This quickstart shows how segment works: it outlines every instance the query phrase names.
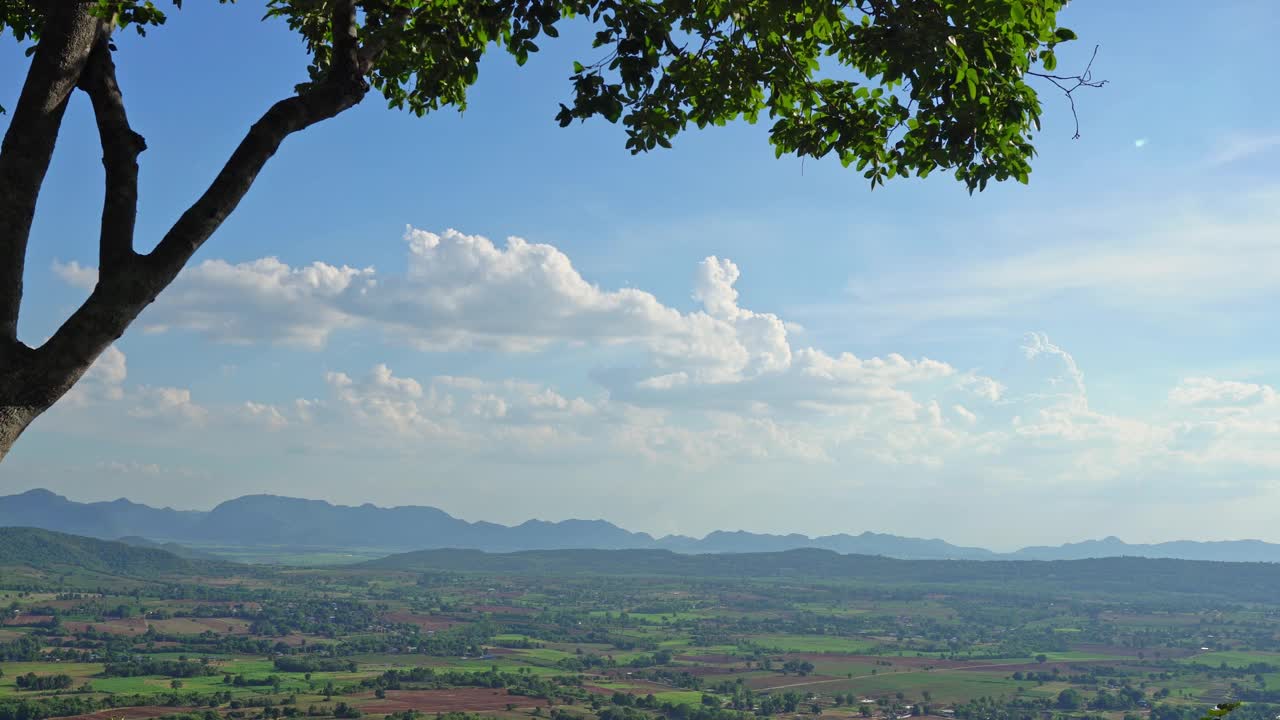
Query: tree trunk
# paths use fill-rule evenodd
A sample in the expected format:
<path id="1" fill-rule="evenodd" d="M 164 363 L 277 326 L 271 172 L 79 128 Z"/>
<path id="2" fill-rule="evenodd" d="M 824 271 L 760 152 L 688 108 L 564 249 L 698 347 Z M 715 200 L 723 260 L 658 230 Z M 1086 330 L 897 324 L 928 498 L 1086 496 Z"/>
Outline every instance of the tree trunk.
<path id="1" fill-rule="evenodd" d="M 326 79 L 293 96 L 277 102 L 253 125 L 209 187 L 145 256 L 132 249 L 137 199 L 138 156 L 146 143 L 129 125 L 111 57 L 110 23 L 88 16 L 88 2 L 52 3 L 20 98 L 0 149 L 0 462 L 32 421 L 64 396 L 149 304 L 174 280 L 193 255 L 237 206 L 263 167 L 288 136 L 358 105 L 370 88 L 365 78 L 384 46 L 376 33 L 363 47 L 357 45 L 355 3 L 351 0 L 338 0 L 332 12 L 334 63 Z M 23 265 L 38 193 L 49 164 L 69 94 L 77 87 L 90 96 L 97 121 L 106 172 L 100 242 L 99 280 L 89 298 L 37 349 L 17 340 L 17 323 L 22 297 Z"/>
<path id="2" fill-rule="evenodd" d="M 86 3 L 48 3 L 46 19 L 23 88 L 0 147 L 0 461 L 4 458 L 19 436 L 53 401 L 33 372 L 35 352 L 17 340 L 17 325 L 22 297 L 25 256 L 38 196 L 47 172 L 70 94 L 74 91 L 92 49 L 109 25 L 89 15 Z"/>
<path id="3" fill-rule="evenodd" d="M 35 417 L 25 408 L 6 406 L 4 400 L 0 400 L 0 463 L 4 460 L 8 452 L 16 442 L 20 435 Z"/>
<path id="4" fill-rule="evenodd" d="M 51 404 L 41 406 L 39 387 L 41 383 L 32 371 L 30 363 L 32 350 L 16 342 L 6 351 L 0 351 L 0 462 L 4 459 L 18 438 L 31 422 Z"/>
<path id="5" fill-rule="evenodd" d="M 94 45 L 103 28 L 103 22 L 89 15 L 87 5 L 77 2 L 52 3 L 24 85 L 0 148 L 0 341 L 15 340 L 22 293 L 26 250 L 39 192 L 51 159 L 69 96 L 75 88 Z"/>

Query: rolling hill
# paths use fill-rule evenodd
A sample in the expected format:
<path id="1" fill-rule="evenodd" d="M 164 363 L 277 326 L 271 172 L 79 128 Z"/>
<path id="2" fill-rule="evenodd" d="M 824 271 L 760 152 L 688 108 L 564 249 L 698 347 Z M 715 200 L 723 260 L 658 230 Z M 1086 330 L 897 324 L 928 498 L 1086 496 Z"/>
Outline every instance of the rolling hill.
<path id="1" fill-rule="evenodd" d="M 108 541 L 28 527 L 0 527 L 0 567 L 18 567 L 39 570 L 77 570 L 124 576 L 143 577 L 184 573 L 203 572 L 225 569 L 229 564 L 186 559 L 159 548 L 138 547 L 121 542 Z"/>
<path id="2" fill-rule="evenodd" d="M 844 555 L 828 550 L 802 549 L 767 553 L 681 554 L 663 550 L 559 550 L 493 554 L 470 550 L 434 550 L 405 553 L 362 563 L 362 567 L 382 570 L 472 572 L 552 576 L 596 575 L 698 578 L 812 578 L 855 580 L 869 585 L 918 586 L 921 591 L 966 593 L 984 585 L 994 590 L 1040 595 L 1067 591 L 1077 596 L 1092 593 L 1138 598 L 1168 595 L 1212 596 L 1237 601 L 1273 600 L 1280 591 L 1280 566 L 1269 563 L 1233 563 L 1133 557 L 1050 561 L 1006 560 L 902 560 L 878 556 Z"/>

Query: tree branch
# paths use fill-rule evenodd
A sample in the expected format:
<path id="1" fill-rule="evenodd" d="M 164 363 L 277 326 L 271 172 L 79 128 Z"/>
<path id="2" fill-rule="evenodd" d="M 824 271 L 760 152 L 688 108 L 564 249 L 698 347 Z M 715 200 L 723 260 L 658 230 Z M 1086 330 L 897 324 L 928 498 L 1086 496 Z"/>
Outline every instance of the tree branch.
<path id="1" fill-rule="evenodd" d="M 251 128 L 207 189 L 178 220 L 148 255 L 133 255 L 110 272 L 100 272 L 99 282 L 89 297 L 36 353 L 51 382 L 47 392 L 55 401 L 79 379 L 98 355 L 123 334 L 132 321 L 172 282 L 194 254 L 233 211 L 255 181 L 259 172 L 289 135 L 338 114 L 362 101 L 370 86 L 358 72 L 331 72 L 327 79 L 273 105 Z M 340 31 L 346 16 L 335 14 L 335 30 Z"/>
<path id="2" fill-rule="evenodd" d="M 17 325 L 22 299 L 25 256 L 38 195 L 50 162 L 68 99 L 78 80 L 99 32 L 100 21 L 87 13 L 87 4 L 76 2 L 49 3 L 44 25 L 24 85 L 0 150 L 0 355 L 17 342 Z"/>
<path id="3" fill-rule="evenodd" d="M 94 47 L 78 86 L 90 96 L 99 131 L 105 172 L 105 190 L 100 233 L 100 274 L 110 274 L 137 257 L 133 247 L 138 191 L 138 155 L 146 149 L 145 139 L 130 127 L 117 80 L 108 37 L 104 32 Z"/>
<path id="4" fill-rule="evenodd" d="M 1107 84 L 1107 80 L 1093 80 L 1091 68 L 1098 52 L 1099 46 L 1095 46 L 1089 61 L 1083 71 L 1077 75 L 1071 76 L 1065 76 L 1035 72 L 1027 72 L 1032 76 L 1047 80 L 1063 92 L 1069 101 L 1070 107 L 1075 125 L 1073 140 L 1081 137 L 1079 126 L 1079 121 L 1073 93 L 1081 87 L 1100 88 Z"/>
<path id="5" fill-rule="evenodd" d="M 331 20 L 333 43 L 333 58 L 331 66 L 331 74 L 348 75 L 358 72 L 359 61 L 358 56 L 359 49 L 357 41 L 356 10 L 353 0 L 344 0 L 335 4 Z"/>

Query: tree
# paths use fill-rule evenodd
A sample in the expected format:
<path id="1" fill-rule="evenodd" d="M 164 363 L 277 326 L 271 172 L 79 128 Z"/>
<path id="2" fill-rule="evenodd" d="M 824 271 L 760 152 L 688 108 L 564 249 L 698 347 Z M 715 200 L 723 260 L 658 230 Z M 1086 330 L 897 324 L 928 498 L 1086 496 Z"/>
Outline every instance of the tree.
<path id="1" fill-rule="evenodd" d="M 832 155 L 861 171 L 873 188 L 891 178 L 949 170 L 973 193 L 994 180 L 1027 181 L 1042 107 L 1028 79 L 1037 77 L 1069 95 L 1080 86 L 1097 86 L 1086 71 L 1075 77 L 1054 75 L 1057 44 L 1076 38 L 1055 19 L 1066 0 L 681 0 L 657 3 L 640 0 L 267 0 L 267 17 L 284 21 L 299 34 L 311 56 L 309 79 L 259 117 L 211 183 L 147 253 L 136 250 L 134 230 L 138 192 L 138 158 L 147 145 L 129 122 L 114 63 L 113 31 L 131 27 L 141 33 L 165 22 L 164 9 L 142 0 L 22 0 L 0 4 L 0 36 L 7 30 L 21 43 L 34 43 L 27 75 L 0 148 L 0 460 L 26 428 L 70 389 L 97 358 L 171 282 L 236 207 L 285 138 L 357 105 L 374 89 L 392 106 L 421 115 L 450 106 L 462 109 L 485 51 L 498 46 L 523 64 L 543 38 L 556 38 L 565 19 L 582 18 L 597 30 L 593 45 L 605 59 L 573 65 L 571 97 L 555 116 L 562 127 L 598 116 L 623 125 L 632 154 L 668 147 L 680 131 L 768 115 L 775 152 L 817 158 Z M 88 96 L 96 117 L 105 168 L 97 284 L 88 298 L 40 347 L 30 347 L 17 338 L 24 265 L 35 208 L 70 96 L 77 90 Z"/>
<path id="2" fill-rule="evenodd" d="M 1078 691 L 1072 688 L 1068 688 L 1061 691 L 1056 700 L 1056 708 L 1064 710 L 1076 710 L 1082 707 L 1083 701 Z"/>

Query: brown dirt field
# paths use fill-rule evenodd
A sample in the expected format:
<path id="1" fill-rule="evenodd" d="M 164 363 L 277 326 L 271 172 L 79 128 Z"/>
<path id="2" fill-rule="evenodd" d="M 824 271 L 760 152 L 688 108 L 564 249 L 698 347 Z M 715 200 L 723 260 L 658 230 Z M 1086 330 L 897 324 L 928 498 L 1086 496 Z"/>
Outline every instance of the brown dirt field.
<path id="1" fill-rule="evenodd" d="M 33 625 L 50 621 L 53 617 L 50 615 L 27 615 L 26 614 L 13 617 L 5 617 L 2 624 L 6 626 L 18 626 Z"/>
<path id="2" fill-rule="evenodd" d="M 386 621 L 397 623 L 412 624 L 423 630 L 443 630 L 461 623 L 456 620 L 441 616 L 415 614 L 410 612 L 391 612 L 383 616 Z"/>
<path id="3" fill-rule="evenodd" d="M 504 710 L 507 704 L 513 704 L 519 707 L 528 707 L 547 704 L 546 700 L 507 694 L 505 690 L 485 688 L 454 688 L 437 690 L 387 690 L 385 698 L 377 699 L 371 694 L 354 697 L 360 700 L 358 706 L 364 713 L 383 714 L 411 709 L 423 712 L 478 711 L 489 711 Z"/>
<path id="4" fill-rule="evenodd" d="M 68 720 L 111 720 L 117 718 L 123 718 L 127 720 L 143 720 L 183 712 L 184 708 L 158 706 L 137 706 L 135 707 L 125 707 L 106 709 L 87 714 L 72 716 L 67 716 Z"/>

